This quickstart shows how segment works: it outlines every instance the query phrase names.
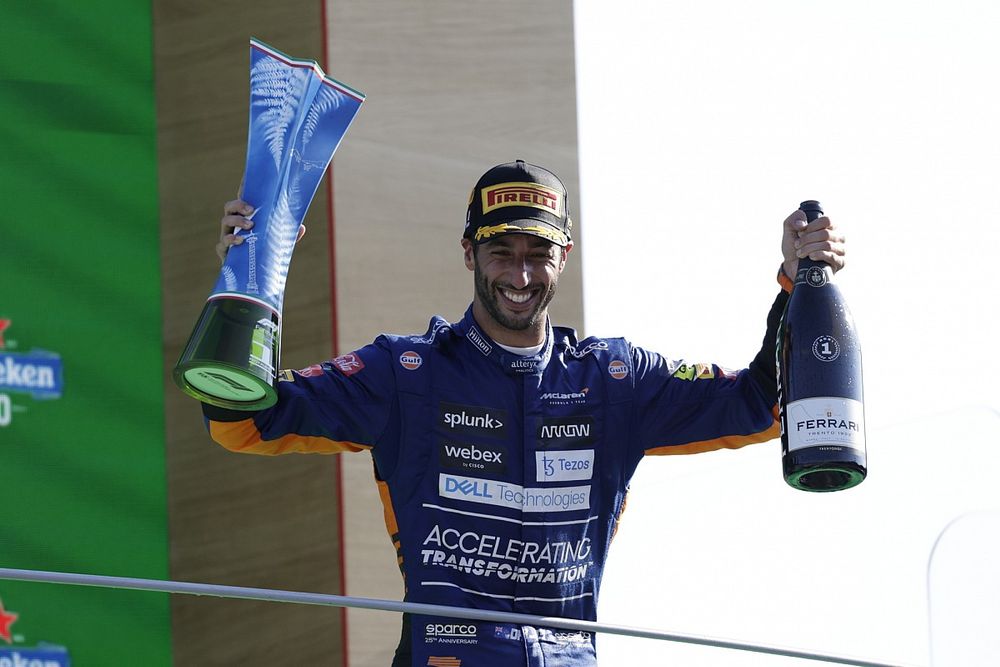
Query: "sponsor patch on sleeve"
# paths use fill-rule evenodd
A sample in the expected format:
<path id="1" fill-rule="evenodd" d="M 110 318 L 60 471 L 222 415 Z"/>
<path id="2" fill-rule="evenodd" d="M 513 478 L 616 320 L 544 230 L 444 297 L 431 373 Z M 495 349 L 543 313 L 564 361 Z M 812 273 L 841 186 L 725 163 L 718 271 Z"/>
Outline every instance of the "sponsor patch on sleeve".
<path id="1" fill-rule="evenodd" d="M 353 352 L 336 357 L 330 363 L 341 372 L 344 376 L 350 376 L 363 370 L 365 366 L 359 355 Z"/>
<path id="2" fill-rule="evenodd" d="M 324 370 L 321 364 L 314 364 L 305 368 L 296 370 L 293 372 L 302 377 L 309 377 L 322 376 Z"/>
<path id="3" fill-rule="evenodd" d="M 675 378 L 687 381 L 692 381 L 704 379 L 712 379 L 716 377 L 716 368 L 713 364 L 697 363 L 692 364 L 684 362 L 671 374 Z"/>

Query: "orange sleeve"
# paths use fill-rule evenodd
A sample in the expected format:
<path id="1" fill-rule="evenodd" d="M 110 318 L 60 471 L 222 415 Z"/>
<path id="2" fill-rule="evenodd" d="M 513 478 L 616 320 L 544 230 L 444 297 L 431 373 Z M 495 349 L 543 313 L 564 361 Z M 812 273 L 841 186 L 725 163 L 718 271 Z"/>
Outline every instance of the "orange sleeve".
<path id="1" fill-rule="evenodd" d="M 273 440 L 264 440 L 253 419 L 249 418 L 241 421 L 229 422 L 209 421 L 209 429 L 211 437 L 226 449 L 234 452 L 264 455 L 277 455 L 289 453 L 310 453 L 329 454 L 343 452 L 358 452 L 372 447 L 344 441 L 337 441 L 317 436 L 306 436 L 295 434 L 289 434 Z"/>

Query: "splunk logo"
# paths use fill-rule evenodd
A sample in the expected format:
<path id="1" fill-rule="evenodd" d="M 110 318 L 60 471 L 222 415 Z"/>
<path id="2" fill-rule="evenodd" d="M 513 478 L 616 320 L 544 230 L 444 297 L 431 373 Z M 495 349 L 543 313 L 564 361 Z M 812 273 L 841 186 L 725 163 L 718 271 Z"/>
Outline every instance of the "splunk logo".
<path id="1" fill-rule="evenodd" d="M 558 446 L 567 447 L 588 445 L 594 442 L 594 421 L 592 416 L 586 415 L 581 416 L 548 418 L 543 419 L 538 427 L 537 434 L 539 444 L 544 447 Z"/>
<path id="2" fill-rule="evenodd" d="M 439 460 L 442 466 L 454 469 L 502 473 L 506 473 L 506 448 L 496 445 L 462 445 L 443 443 L 439 447 Z"/>
<path id="3" fill-rule="evenodd" d="M 494 408 L 470 406 L 441 402 L 439 407 L 440 423 L 446 427 L 450 433 L 455 431 L 500 438 L 506 437 L 507 411 Z"/>

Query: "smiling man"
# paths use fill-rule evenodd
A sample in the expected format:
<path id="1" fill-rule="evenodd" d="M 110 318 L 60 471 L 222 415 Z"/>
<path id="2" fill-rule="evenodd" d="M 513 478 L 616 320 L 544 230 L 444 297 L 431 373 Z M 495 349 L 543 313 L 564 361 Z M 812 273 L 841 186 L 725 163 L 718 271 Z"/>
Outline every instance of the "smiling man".
<path id="1" fill-rule="evenodd" d="M 520 161 L 495 167 L 484 174 L 473 190 L 468 208 L 465 234 L 462 240 L 466 266 L 475 274 L 475 297 L 472 308 L 473 315 L 490 337 L 503 344 L 526 347 L 541 345 L 544 341 L 547 322 L 546 309 L 555 294 L 558 280 L 573 246 L 570 236 L 572 225 L 564 186 L 550 171 Z"/>
<path id="2" fill-rule="evenodd" d="M 307 369 L 280 373 L 276 406 L 253 414 L 204 407 L 213 439 L 232 451 L 260 454 L 325 453 L 371 450 L 389 538 L 396 550 L 408 601 L 595 620 L 601 575 L 633 472 L 644 455 L 688 454 L 741 446 L 777 437 L 774 335 L 800 256 L 827 262 L 836 270 L 844 265 L 844 241 L 825 216 L 808 224 L 798 210 L 784 221 L 779 293 L 770 312 L 761 350 L 745 370 L 733 372 L 711 364 L 690 364 L 641 349 L 620 338 L 578 338 L 573 330 L 552 325 L 546 313 L 573 245 L 566 190 L 554 173 L 518 160 L 488 170 L 472 190 L 462 242 L 465 264 L 474 274 L 474 301 L 458 323 L 432 318 L 427 332 L 418 336 L 381 335 L 368 346 Z M 596 640 L 590 633 L 404 614 L 402 634 L 392 667 L 438 665 L 473 666 L 590 667 L 596 665 Z M 245 202 L 227 203 L 219 247 L 240 243 L 232 229 L 253 227 Z"/>

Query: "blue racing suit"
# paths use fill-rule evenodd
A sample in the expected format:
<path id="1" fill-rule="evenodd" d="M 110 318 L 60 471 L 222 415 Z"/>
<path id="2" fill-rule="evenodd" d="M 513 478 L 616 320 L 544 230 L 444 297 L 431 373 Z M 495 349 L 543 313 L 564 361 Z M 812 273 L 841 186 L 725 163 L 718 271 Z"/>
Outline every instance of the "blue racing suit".
<path id="1" fill-rule="evenodd" d="M 714 365 L 672 361 L 615 337 L 577 340 L 574 330 L 549 326 L 542 352 L 530 358 L 509 353 L 484 334 L 469 310 L 457 324 L 435 317 L 424 336 L 383 335 L 357 351 L 299 371 L 282 371 L 278 384 L 279 402 L 272 408 L 252 414 L 204 408 L 212 437 L 229 450 L 256 454 L 319 453 L 371 450 L 387 528 L 404 578 L 407 601 L 595 620 L 602 570 L 634 469 L 645 454 L 692 454 L 777 438 L 774 346 L 776 327 L 787 296 L 781 293 L 770 311 L 763 347 L 747 370 L 729 371 Z M 392 666 L 475 667 L 486 665 L 549 667 L 596 665 L 595 640 L 591 633 L 404 614 L 404 631 Z"/>

